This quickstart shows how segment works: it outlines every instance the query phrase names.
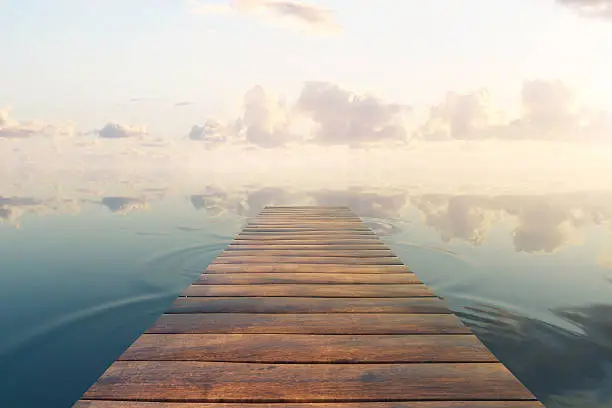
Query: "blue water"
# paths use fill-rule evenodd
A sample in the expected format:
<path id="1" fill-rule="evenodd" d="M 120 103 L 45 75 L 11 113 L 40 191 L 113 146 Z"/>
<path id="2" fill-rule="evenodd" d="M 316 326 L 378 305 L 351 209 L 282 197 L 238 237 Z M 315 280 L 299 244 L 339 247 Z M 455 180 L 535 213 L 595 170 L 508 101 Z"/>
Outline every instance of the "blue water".
<path id="1" fill-rule="evenodd" d="M 612 407 L 612 192 L 510 195 L 412 194 L 408 191 L 362 190 L 355 186 L 343 189 L 302 189 L 245 185 L 231 190 L 207 183 L 192 191 L 170 193 L 152 188 L 100 191 L 74 188 L 52 193 L 0 195 L 0 407 L 69 407 L 134 339 L 149 326 L 225 247 L 246 220 L 267 205 L 347 205 L 368 222 L 404 261 L 430 285 L 547 407 Z"/>

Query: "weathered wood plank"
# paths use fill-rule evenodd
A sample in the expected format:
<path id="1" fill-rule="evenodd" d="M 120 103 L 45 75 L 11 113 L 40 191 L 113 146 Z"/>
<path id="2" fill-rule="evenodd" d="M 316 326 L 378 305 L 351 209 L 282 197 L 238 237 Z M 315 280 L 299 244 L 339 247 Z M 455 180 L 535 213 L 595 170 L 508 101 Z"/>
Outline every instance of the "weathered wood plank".
<path id="1" fill-rule="evenodd" d="M 277 243 L 274 241 L 269 241 L 269 243 L 262 243 L 260 240 L 250 244 L 243 241 L 239 242 L 240 243 L 234 242 L 225 249 L 228 251 L 247 251 L 292 250 L 359 250 L 363 251 L 370 250 L 386 250 L 387 248 L 383 242 L 366 243 L 358 244 L 334 244 L 318 243 L 315 241 L 298 241 L 290 244 L 284 243 Z"/>
<path id="2" fill-rule="evenodd" d="M 398 258 L 393 256 L 372 258 L 355 258 L 336 256 L 294 256 L 290 257 L 278 256 L 268 256 L 263 255 L 259 256 L 225 256 L 216 258 L 211 264 L 233 264 L 278 263 L 305 264 L 309 263 L 314 264 L 329 264 L 378 265 L 402 265 L 402 261 Z"/>
<path id="3" fill-rule="evenodd" d="M 283 223 L 315 223 L 319 224 L 352 223 L 363 224 L 363 220 L 354 216 L 317 216 L 289 215 L 285 216 L 275 215 L 261 215 L 256 217 L 245 219 L 249 223 L 253 223 L 261 221 L 264 222 L 275 222 L 279 221 Z"/>
<path id="4" fill-rule="evenodd" d="M 144 361 L 119 361 L 114 363 L 94 385 L 85 393 L 84 398 L 97 399 L 176 400 L 206 402 L 254 401 L 271 402 L 327 401 L 428 400 L 457 400 L 533 399 L 532 395 L 499 363 L 407 364 L 264 364 L 167 361 L 162 362 Z"/>
<path id="5" fill-rule="evenodd" d="M 274 334 L 470 334 L 469 330 L 452 314 L 437 315 L 433 314 L 254 314 L 224 314 L 205 313 L 201 314 L 164 314 L 148 329 L 147 333 L 183 334 L 208 333 L 214 334 L 231 333 Z"/>
<path id="6" fill-rule="evenodd" d="M 210 264 L 205 271 L 207 273 L 347 273 L 351 274 L 364 273 L 368 274 L 377 273 L 405 273 L 410 272 L 409 268 L 404 265 L 362 265 L 340 264 L 301 264 L 297 263 L 293 264 L 281 263 L 257 263 L 255 264 Z"/>
<path id="7" fill-rule="evenodd" d="M 329 313 L 372 313 L 379 314 L 383 313 L 404 314 L 451 314 L 444 301 L 434 297 L 408 298 L 315 298 L 293 297 L 275 297 L 271 298 L 263 297 L 256 298 L 242 297 L 178 297 L 166 313 L 251 313 L 274 314 Z"/>
<path id="8" fill-rule="evenodd" d="M 387 402 L 332 403 L 176 403 L 154 402 L 120 401 L 86 400 L 81 400 L 72 408 L 328 408 L 441 408 L 544 408 L 543 405 L 536 401 L 435 401 Z"/>
<path id="9" fill-rule="evenodd" d="M 426 285 L 418 284 L 380 284 L 372 285 L 368 284 L 350 285 L 337 284 L 333 285 L 319 284 L 296 284 L 292 285 L 280 284 L 268 284 L 264 285 L 190 285 L 182 294 L 183 296 L 192 297 L 344 297 L 348 298 L 371 297 L 378 298 L 429 297 L 435 296 Z"/>
<path id="10" fill-rule="evenodd" d="M 277 250 L 271 249 L 263 251 L 259 250 L 242 250 L 238 251 L 232 250 L 226 250 L 219 255 L 219 257 L 246 257 L 273 256 L 296 257 L 305 257 L 309 256 L 316 257 L 341 257 L 364 258 L 382 258 L 395 257 L 394 253 L 390 250 L 386 249 L 368 250 L 345 250 L 323 249 L 314 250 L 308 249 L 295 248 L 293 249 L 285 249 Z"/>
<path id="11" fill-rule="evenodd" d="M 375 235 L 373 231 L 366 227 L 335 227 L 331 226 L 327 228 L 321 227 L 264 227 L 266 226 L 258 227 L 249 227 L 247 226 L 241 230 L 244 233 L 273 233 L 275 232 L 279 234 L 285 233 L 294 234 L 312 234 L 316 235 L 333 234 L 342 234 L 365 235 Z"/>
<path id="12" fill-rule="evenodd" d="M 308 227 L 331 226 L 350 226 L 363 227 L 366 225 L 361 221 L 355 221 L 351 220 L 341 221 L 328 221 L 313 218 L 309 220 L 303 219 L 301 221 L 297 222 L 294 220 L 289 219 L 285 220 L 279 219 L 255 219 L 248 221 L 246 225 L 280 226 L 294 226 L 296 225 Z"/>
<path id="13" fill-rule="evenodd" d="M 287 235 L 249 234 L 240 234 L 236 235 L 232 244 L 239 244 L 243 241 L 259 241 L 263 242 L 276 241 L 281 241 L 286 242 L 290 241 L 295 242 L 322 243 L 340 243 L 344 244 L 363 243 L 385 243 L 374 235 L 361 235 L 357 236 L 348 234 L 342 235 L 340 234 L 331 236 L 323 234 L 315 234 L 307 235 L 297 234 Z"/>
<path id="14" fill-rule="evenodd" d="M 134 360 L 169 361 L 173 360 L 272 363 L 419 363 L 442 362 L 497 362 L 496 358 L 489 352 L 475 336 L 465 335 L 422 335 L 416 336 L 394 335 L 304 335 L 264 334 L 177 334 L 173 335 L 155 334 L 145 334 L 138 339 L 118 360 Z"/>
<path id="15" fill-rule="evenodd" d="M 254 225 L 248 225 L 244 227 L 242 231 L 247 232 L 313 232 L 317 233 L 338 232 L 342 232 L 347 231 L 357 233 L 372 234 L 372 230 L 362 225 L 360 226 L 325 225 L 323 226 L 298 226 L 294 225 L 288 226 L 276 226 Z"/>
<path id="16" fill-rule="evenodd" d="M 289 273 L 285 274 L 271 273 L 263 273 L 213 274 L 208 274 L 204 273 L 192 284 L 209 285 L 238 285 L 282 284 L 417 284 L 422 283 L 415 275 L 410 273 L 390 274 L 344 274 L 322 273 Z"/>

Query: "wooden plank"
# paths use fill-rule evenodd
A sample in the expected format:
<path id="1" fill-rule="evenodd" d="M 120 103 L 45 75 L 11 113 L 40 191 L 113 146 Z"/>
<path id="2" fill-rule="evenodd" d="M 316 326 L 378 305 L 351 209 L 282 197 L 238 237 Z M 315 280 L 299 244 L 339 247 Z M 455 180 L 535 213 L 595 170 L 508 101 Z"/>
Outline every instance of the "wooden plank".
<path id="1" fill-rule="evenodd" d="M 254 225 L 248 225 L 243 228 L 243 232 L 293 232 L 291 233 L 300 232 L 313 232 L 317 233 L 340 232 L 348 231 L 354 233 L 373 234 L 370 228 L 355 226 L 332 226 L 334 225 L 326 226 L 318 226 L 314 227 L 304 226 L 276 226 Z"/>
<path id="2" fill-rule="evenodd" d="M 393 256 L 373 258 L 355 258 L 335 256 L 312 256 L 308 257 L 302 256 L 285 257 L 281 256 L 268 256 L 263 255 L 259 256 L 251 256 L 247 257 L 235 256 L 225 256 L 216 258 L 211 264 L 233 264 L 246 263 L 250 264 L 259 263 L 278 263 L 305 264 L 309 263 L 314 264 L 329 264 L 378 265 L 402 265 L 402 261 L 398 258 Z"/>
<path id="3" fill-rule="evenodd" d="M 470 334 L 469 330 L 452 314 L 316 314 L 226 314 L 204 313 L 202 314 L 163 314 L 146 332 L 151 334 L 160 333 L 168 334 L 173 333 L 181 334 L 208 333 L 214 334 L 227 333 L 278 334 Z"/>
<path id="4" fill-rule="evenodd" d="M 285 274 L 271 273 L 240 273 L 236 274 L 203 274 L 192 284 L 209 285 L 246 285 L 250 284 L 254 285 L 269 284 L 417 284 L 422 283 L 415 275 L 410 273 L 390 274 L 344 274 L 322 273 L 289 273 Z"/>
<path id="5" fill-rule="evenodd" d="M 344 273 L 353 274 L 364 273 L 368 274 L 377 273 L 403 273 L 410 272 L 409 268 L 404 265 L 361 265 L 339 264 L 327 264 L 323 265 L 311 264 L 302 264 L 258 263 L 256 264 L 210 264 L 205 271 L 207 273 Z"/>
<path id="6" fill-rule="evenodd" d="M 297 215 L 299 216 L 291 215 L 286 216 L 272 215 L 265 215 L 247 219 L 248 222 L 256 222 L 260 221 L 267 222 L 275 222 L 279 220 L 282 222 L 309 223 L 311 222 L 321 224 L 349 223 L 353 224 L 354 223 L 363 224 L 363 220 L 357 217 L 351 216 L 307 216 Z"/>
<path id="7" fill-rule="evenodd" d="M 337 220 L 333 221 L 323 221 L 311 220 L 309 221 L 301 219 L 299 221 L 295 220 L 270 220 L 256 219 L 248 222 L 246 225 L 250 227 L 264 226 L 266 227 L 270 226 L 285 227 L 289 228 L 292 227 L 342 227 L 348 227 L 365 228 L 363 221 L 341 221 Z"/>
<path id="8" fill-rule="evenodd" d="M 299 216 L 291 215 L 284 216 L 274 215 L 264 215 L 246 219 L 248 223 L 265 222 L 297 223 L 335 224 L 339 223 L 341 224 L 345 223 L 352 224 L 359 224 L 363 225 L 363 220 L 357 217 L 351 216 L 307 216 L 297 215 Z"/>
<path id="9" fill-rule="evenodd" d="M 166 313 L 259 313 L 263 314 L 344 313 L 371 313 L 380 314 L 384 313 L 401 314 L 451 314 L 450 310 L 446 306 L 445 302 L 436 297 L 404 298 L 316 298 L 294 297 L 275 297 L 271 298 L 263 297 L 256 298 L 242 297 L 178 297 Z"/>
<path id="10" fill-rule="evenodd" d="M 369 402 L 347 403 L 180 403 L 125 401 L 80 400 L 72 408 L 328 408 L 441 408 L 544 408 L 543 405 L 536 401 L 429 401 L 393 402 Z"/>
<path id="11" fill-rule="evenodd" d="M 492 400 L 496 399 L 533 400 L 531 394 L 500 364 L 490 363 L 414 364 L 264 364 L 170 361 L 119 361 L 114 363 L 94 385 L 85 394 L 83 398 L 131 400 L 175 400 L 205 402 L 255 402 L 292 402 L 309 401 L 313 402 L 399 400 Z"/>
<path id="12" fill-rule="evenodd" d="M 367 284 L 349 285 L 337 284 L 333 285 L 319 284 L 296 284 L 292 285 L 278 284 L 267 284 L 265 285 L 191 285 L 183 292 L 182 296 L 207 297 L 357 297 L 377 297 L 381 298 L 406 297 L 430 297 L 435 296 L 426 285 L 418 284 L 395 284 L 387 285 L 381 284 L 371 285 Z"/>
<path id="13" fill-rule="evenodd" d="M 542 404 L 536 401 L 421 401 L 399 402 L 369 402 L 347 403 L 192 403 L 123 401 L 87 400 L 82 399 L 76 403 L 72 408 L 324 408 L 328 407 L 333 408 L 545 408 Z"/>
<path id="14" fill-rule="evenodd" d="M 331 243 L 353 244 L 354 243 L 385 243 L 374 235 L 362 235 L 340 234 L 331 236 L 323 234 L 311 234 L 307 235 L 301 234 L 285 234 L 281 235 L 267 234 L 246 234 L 242 233 L 235 236 L 235 240 L 231 244 L 239 244 L 245 241 L 251 241 L 270 242 L 268 241 L 286 242 Z"/>
<path id="15" fill-rule="evenodd" d="M 363 258 L 382 258 L 395 257 L 394 253 L 390 250 L 386 249 L 368 250 L 348 250 L 320 249 L 316 250 L 308 249 L 295 248 L 291 249 L 285 249 L 277 250 L 271 249 L 263 251 L 259 250 L 245 250 L 237 251 L 227 250 L 221 253 L 218 257 L 249 257 L 272 256 L 297 257 L 340 257 Z"/>
<path id="16" fill-rule="evenodd" d="M 173 335 L 151 334 L 142 336 L 118 359 L 123 361 L 136 360 L 164 361 L 180 360 L 185 361 L 208 361 L 270 363 L 418 363 L 443 362 L 498 362 L 474 335 L 422 335 L 416 336 L 394 335 L 304 335 L 264 334 L 181 334 Z"/>
<path id="17" fill-rule="evenodd" d="M 239 239 L 247 239 L 242 237 L 254 237 L 249 239 L 285 239 L 312 240 L 316 239 L 321 240 L 327 240 L 348 239 L 361 240 L 370 239 L 379 241 L 381 240 L 373 233 L 362 231 L 357 232 L 353 231 L 310 231 L 268 232 L 256 231 L 244 232 L 244 231 L 234 238 Z"/>
<path id="18" fill-rule="evenodd" d="M 278 250 L 293 250 L 297 249 L 304 250 L 308 249 L 311 250 L 379 250 L 387 248 L 383 242 L 379 242 L 363 244 L 337 244 L 311 243 L 308 241 L 304 241 L 290 244 L 284 243 L 277 244 L 275 240 L 268 243 L 261 243 L 261 240 L 251 244 L 242 242 L 240 243 L 231 243 L 225 250 L 247 250 L 251 251 L 255 250 L 259 251 Z"/>

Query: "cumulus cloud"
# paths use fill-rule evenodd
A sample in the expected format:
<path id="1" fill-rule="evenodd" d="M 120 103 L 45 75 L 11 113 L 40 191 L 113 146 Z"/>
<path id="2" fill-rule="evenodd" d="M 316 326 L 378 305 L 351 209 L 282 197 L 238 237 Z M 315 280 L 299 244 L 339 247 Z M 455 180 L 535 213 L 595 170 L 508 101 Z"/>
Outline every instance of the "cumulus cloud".
<path id="1" fill-rule="evenodd" d="M 292 129 L 295 123 L 295 119 L 291 111 L 286 105 L 270 95 L 260 86 L 255 86 L 245 93 L 243 101 L 243 111 L 241 116 L 227 124 L 223 124 L 216 120 L 209 120 L 202 126 L 193 126 L 188 136 L 192 140 L 216 142 L 228 142 L 237 143 L 246 142 L 258 147 L 267 148 L 281 147 L 299 140 L 298 136 Z"/>
<path id="2" fill-rule="evenodd" d="M 198 14 L 230 14 L 234 13 L 251 14 L 262 12 L 274 17 L 284 19 L 290 19 L 297 22 L 313 31 L 320 32 L 330 33 L 339 31 L 339 25 L 335 20 L 332 12 L 313 4 L 295 0 L 235 0 L 224 3 L 202 3 L 196 0 L 191 0 L 190 3 L 192 12 Z"/>
<path id="3" fill-rule="evenodd" d="M 221 144 L 230 142 L 235 139 L 239 129 L 236 124 L 231 124 L 225 125 L 218 121 L 210 119 L 205 122 L 204 126 L 195 125 L 193 126 L 187 136 L 189 140 L 205 142 L 207 146 L 216 146 Z"/>
<path id="4" fill-rule="evenodd" d="M 585 17 L 590 17 L 612 19 L 612 0 L 557 0 L 557 2 L 574 10 Z"/>
<path id="5" fill-rule="evenodd" d="M 409 110 L 407 106 L 385 102 L 374 96 L 357 94 L 344 89 L 335 84 L 324 82 L 307 82 L 294 104 L 287 104 L 272 96 L 260 86 L 256 86 L 245 93 L 242 116 L 226 125 L 222 125 L 215 121 L 213 126 L 194 126 L 188 137 L 193 140 L 207 140 L 209 135 L 225 135 L 220 139 L 238 141 L 242 140 L 252 145 L 265 148 L 275 148 L 297 143 L 306 143 L 325 146 L 334 145 L 347 145 L 353 147 L 359 147 L 385 143 L 403 143 L 407 141 L 408 132 L 405 124 L 406 114 Z"/>
<path id="6" fill-rule="evenodd" d="M 139 137 L 143 136 L 147 134 L 147 129 L 145 126 L 125 125 L 120 124 L 116 123 L 109 122 L 100 129 L 95 131 L 100 138 L 107 139 L 121 139 Z"/>
<path id="7" fill-rule="evenodd" d="M 58 137 L 74 136 L 75 130 L 74 126 L 70 124 L 64 125 L 59 125 L 51 124 L 40 121 L 19 122 L 11 117 L 11 108 L 0 109 L 0 139 L 25 139 L 37 136 Z"/>
<path id="8" fill-rule="evenodd" d="M 514 140 L 612 140 L 612 116 L 607 112 L 590 111 L 578 105 L 575 94 L 564 82 L 552 80 L 532 80 L 524 82 L 521 92 L 520 109 L 521 113 L 519 117 L 509 121 L 502 121 L 500 113 L 493 109 L 488 94 L 485 90 L 463 94 L 449 93 L 441 103 L 431 107 L 426 122 L 414 134 L 423 140 L 474 140 L 491 139 Z"/>
<path id="9" fill-rule="evenodd" d="M 244 113 L 239 122 L 244 130 L 244 136 L 247 141 L 261 147 L 270 148 L 282 146 L 295 139 L 296 135 L 291 132 L 291 114 L 285 106 L 266 93 L 262 87 L 256 86 L 246 93 L 244 99 Z"/>
<path id="10" fill-rule="evenodd" d="M 460 94 L 451 91 L 446 95 L 444 101 L 430 108 L 428 119 L 418 132 L 419 137 L 426 140 L 473 140 L 487 138 L 487 131 L 493 124 L 493 115 L 487 90 L 480 90 L 474 93 Z"/>
<path id="11" fill-rule="evenodd" d="M 400 104 L 387 103 L 371 95 L 359 95 L 343 89 L 337 85 L 325 82 L 306 82 L 295 107 L 315 124 L 315 131 L 310 140 L 314 144 L 327 145 L 345 144 L 353 146 L 382 141 L 406 141 L 407 134 L 403 114 L 408 111 L 408 107 Z"/>

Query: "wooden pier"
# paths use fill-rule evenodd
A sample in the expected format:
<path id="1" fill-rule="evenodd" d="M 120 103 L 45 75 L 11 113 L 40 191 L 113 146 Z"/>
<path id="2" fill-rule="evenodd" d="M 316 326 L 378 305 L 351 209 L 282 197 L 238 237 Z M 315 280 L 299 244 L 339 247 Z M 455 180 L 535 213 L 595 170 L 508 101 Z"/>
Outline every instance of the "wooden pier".
<path id="1" fill-rule="evenodd" d="M 543 407 L 536 399 L 445 306 L 384 244 L 355 214 L 345 207 L 265 207 L 243 230 L 227 248 L 160 318 L 121 355 L 76 403 L 77 408 L 323 408 L 528 408 Z"/>

